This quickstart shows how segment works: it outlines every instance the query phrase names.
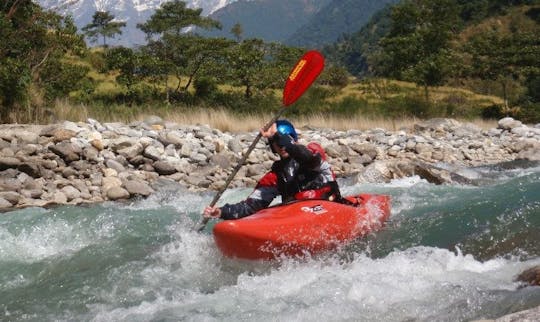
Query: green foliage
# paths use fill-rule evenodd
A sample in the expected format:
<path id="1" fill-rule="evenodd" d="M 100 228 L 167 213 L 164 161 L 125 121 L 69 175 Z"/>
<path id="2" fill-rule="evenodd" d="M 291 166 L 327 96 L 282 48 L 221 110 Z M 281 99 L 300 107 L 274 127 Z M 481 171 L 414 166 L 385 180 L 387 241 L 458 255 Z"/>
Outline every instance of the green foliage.
<path id="1" fill-rule="evenodd" d="M 343 36 L 339 42 L 325 48 L 325 52 L 329 59 L 342 65 L 353 75 L 362 76 L 378 75 L 382 77 L 411 81 L 424 87 L 427 97 L 429 87 L 450 84 L 468 85 L 470 89 L 481 93 L 501 95 L 505 103 L 502 108 L 506 114 L 519 109 L 518 103 L 526 111 L 523 104 L 538 102 L 538 98 L 531 94 L 528 83 L 529 75 L 537 73 L 540 65 L 540 44 L 537 37 L 540 32 L 540 0 L 405 0 L 373 16 L 372 20 L 357 33 Z M 460 113 L 458 105 L 451 103 L 451 113 Z M 497 113 L 488 110 L 483 114 L 490 115 Z M 497 17 L 496 23 L 490 21 L 493 17 Z M 497 84 L 496 88 L 491 84 Z"/>
<path id="2" fill-rule="evenodd" d="M 85 77 L 90 69 L 84 66 L 71 64 L 63 64 L 58 59 L 45 66 L 40 81 L 41 86 L 45 91 L 45 97 L 48 101 L 69 96 L 69 93 L 84 87 L 86 92 L 93 91 L 91 82 Z"/>
<path id="3" fill-rule="evenodd" d="M 184 1 L 174 0 L 162 3 L 159 9 L 157 9 L 147 22 L 138 25 L 137 27 L 147 34 L 147 35 L 150 40 L 153 35 L 161 35 L 170 34 L 180 36 L 184 28 L 191 26 L 196 26 L 209 29 L 212 28 L 221 28 L 221 25 L 215 20 L 201 16 L 202 9 L 191 9 L 186 7 L 186 3 Z"/>
<path id="4" fill-rule="evenodd" d="M 126 26 L 126 22 L 117 22 L 113 21 L 115 17 L 107 11 L 96 11 L 92 18 L 92 22 L 81 29 L 89 38 L 93 42 L 97 42 L 98 37 L 101 36 L 103 39 L 103 46 L 106 47 L 107 46 L 106 41 L 107 38 L 114 38 L 118 34 L 122 34 L 121 28 Z"/>
<path id="5" fill-rule="evenodd" d="M 230 81 L 232 81 L 234 85 L 242 86 L 245 88 L 244 93 L 246 99 L 252 97 L 254 87 L 261 88 L 262 84 L 261 79 L 262 81 L 263 70 L 265 66 L 265 60 L 266 48 L 264 42 L 259 39 L 247 39 L 235 46 L 229 48 L 229 49 L 226 53 L 226 60 L 228 64 L 228 76 Z"/>
<path id="6" fill-rule="evenodd" d="M 233 36 L 234 34 L 234 37 L 237 42 L 241 42 L 242 41 L 243 29 L 240 23 L 235 23 L 237 24 L 234 24 L 230 31 Z"/>
<path id="7" fill-rule="evenodd" d="M 206 77 L 203 77 L 195 79 L 194 84 L 195 92 L 195 96 L 201 98 L 207 98 L 214 94 L 218 91 L 217 83 L 214 78 Z"/>
<path id="8" fill-rule="evenodd" d="M 230 45 L 229 41 L 218 39 L 205 39 L 195 35 L 182 33 L 186 27 L 195 26 L 206 28 L 221 28 L 220 24 L 214 20 L 201 16 L 202 9 L 191 9 L 186 7 L 186 2 L 175 0 L 163 3 L 155 12 L 146 23 L 137 25 L 141 30 L 147 34 L 148 44 L 142 48 L 141 52 L 145 66 L 139 69 L 145 71 L 142 76 L 147 78 L 151 78 L 154 83 L 162 82 L 168 95 L 166 99 L 169 103 L 171 99 L 186 99 L 190 97 L 187 92 L 195 77 L 202 72 L 212 70 L 211 64 L 220 58 L 224 56 L 223 51 Z M 177 82 L 176 86 L 171 88 L 168 79 L 168 75 L 175 75 Z M 181 86 L 183 76 L 187 76 L 187 81 Z M 160 36 L 154 41 L 153 36 Z"/>
<path id="9" fill-rule="evenodd" d="M 0 73 L 0 106 L 2 109 L 0 115 L 0 119 L 4 122 L 10 110 L 14 108 L 15 104 L 19 102 L 23 102 L 26 98 L 28 93 L 27 92 L 28 87 L 31 82 L 30 70 L 26 66 L 23 61 L 18 60 L 14 58 L 7 57 L 2 59 L 1 58 Z"/>
<path id="10" fill-rule="evenodd" d="M 486 119 L 499 119 L 503 117 L 504 117 L 502 106 L 495 104 L 493 104 L 482 109 L 481 116 Z"/>
<path id="11" fill-rule="evenodd" d="M 390 16 L 391 12 L 391 6 L 387 6 L 374 14 L 367 24 L 364 25 L 359 31 L 352 34 L 345 34 L 335 43 L 324 47 L 323 52 L 327 58 L 335 63 L 345 67 L 351 74 L 360 77 L 372 74 L 372 67 L 379 64 L 374 54 L 379 48 L 378 43 L 383 36 L 387 34 L 390 28 L 391 20 Z"/>
<path id="12" fill-rule="evenodd" d="M 40 111 L 41 93 L 45 93 L 45 99 L 53 99 L 62 93 L 62 87 L 71 86 L 58 83 L 48 84 L 47 80 L 53 78 L 73 81 L 73 72 L 78 68 L 63 58 L 68 54 L 79 55 L 86 49 L 82 37 L 76 34 L 76 29 L 71 18 L 64 18 L 52 12 L 42 10 L 39 6 L 32 1 L 25 1 L 7 0 L 0 8 L 0 51 L 0 121 L 9 122 L 12 115 L 26 109 L 24 115 L 29 115 L 33 120 L 40 119 L 40 115 L 35 114 Z M 33 97 L 37 102 L 31 101 Z"/>
<path id="13" fill-rule="evenodd" d="M 135 72 L 137 65 L 137 58 L 135 53 L 133 49 L 124 47 L 116 47 L 112 49 L 107 51 L 105 56 L 107 64 L 108 70 L 119 70 L 120 74 L 116 77 L 120 84 L 124 84 L 128 87 L 134 83 Z"/>
<path id="14" fill-rule="evenodd" d="M 540 103 L 536 102 L 537 103 L 525 103 L 518 112 L 516 116 L 517 118 L 523 122 L 527 123 L 536 124 L 540 122 Z"/>
<path id="15" fill-rule="evenodd" d="M 447 116 L 446 106 L 436 105 L 429 101 L 427 101 L 423 98 L 418 96 L 397 96 L 388 99 L 382 102 L 380 107 L 384 115 L 387 115 L 392 118 L 409 117 L 414 117 L 423 119 L 442 116 Z"/>
<path id="16" fill-rule="evenodd" d="M 424 86 L 431 86 L 440 85 L 452 69 L 452 56 L 450 48 L 450 41 L 454 35 L 453 31 L 458 19 L 458 8 L 453 0 L 407 0 L 393 7 L 391 16 L 392 22 L 389 33 L 380 42 L 382 49 L 379 69 L 381 74 L 390 76 L 397 79 L 411 81 Z"/>
<path id="17" fill-rule="evenodd" d="M 336 66 L 330 66 L 325 68 L 325 69 L 318 79 L 318 83 L 321 84 L 333 86 L 337 87 L 342 88 L 348 85 L 349 81 L 349 75 L 346 69 L 342 67 Z"/>

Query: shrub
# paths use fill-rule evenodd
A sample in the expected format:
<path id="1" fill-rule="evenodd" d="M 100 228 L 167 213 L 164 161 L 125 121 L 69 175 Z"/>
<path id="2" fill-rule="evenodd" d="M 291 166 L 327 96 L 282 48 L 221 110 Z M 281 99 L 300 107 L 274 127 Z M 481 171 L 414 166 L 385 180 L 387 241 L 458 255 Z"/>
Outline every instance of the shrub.
<path id="1" fill-rule="evenodd" d="M 525 123 L 529 123 L 533 124 L 540 123 L 540 103 L 529 103 L 529 104 L 522 106 L 518 113 L 517 113 L 516 117 Z"/>
<path id="2" fill-rule="evenodd" d="M 208 77 L 202 77 L 200 78 L 196 78 L 193 84 L 195 89 L 195 96 L 202 98 L 209 97 L 215 93 L 216 93 L 218 89 L 216 81 L 212 78 Z"/>
<path id="3" fill-rule="evenodd" d="M 497 104 L 493 104 L 482 109 L 481 116 L 485 119 L 499 119 L 503 117 L 504 117 L 504 113 L 502 112 L 502 108 L 501 106 Z"/>

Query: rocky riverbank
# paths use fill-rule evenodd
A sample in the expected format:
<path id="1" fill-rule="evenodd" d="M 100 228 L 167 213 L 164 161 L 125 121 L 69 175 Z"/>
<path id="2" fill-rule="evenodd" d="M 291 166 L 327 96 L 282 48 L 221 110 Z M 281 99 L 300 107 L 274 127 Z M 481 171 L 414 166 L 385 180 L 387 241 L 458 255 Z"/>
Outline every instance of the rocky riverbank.
<path id="1" fill-rule="evenodd" d="M 0 125 L 0 210 L 34 206 L 45 207 L 50 205 L 93 203 L 151 195 L 162 182 L 174 182 L 193 190 L 217 190 L 223 186 L 228 176 L 257 133 L 230 134 L 202 125 L 188 126 L 165 122 L 157 117 L 151 117 L 144 121 L 130 124 L 103 123 L 90 119 L 83 123 L 66 122 L 49 125 L 24 125 L 8 124 Z M 452 119 L 432 119 L 398 131 L 390 131 L 382 129 L 338 131 L 328 129 L 300 128 L 302 142 L 317 141 L 325 148 L 330 162 L 339 177 L 349 177 L 360 182 L 378 182 L 416 174 L 434 183 L 467 182 L 473 180 L 452 169 L 520 160 L 540 162 L 540 124 L 529 126 L 510 118 L 500 119 L 497 128 L 483 130 L 472 124 L 458 122 Z M 265 142 L 261 140 L 233 181 L 230 187 L 251 186 L 267 171 L 276 157 L 269 152 Z"/>

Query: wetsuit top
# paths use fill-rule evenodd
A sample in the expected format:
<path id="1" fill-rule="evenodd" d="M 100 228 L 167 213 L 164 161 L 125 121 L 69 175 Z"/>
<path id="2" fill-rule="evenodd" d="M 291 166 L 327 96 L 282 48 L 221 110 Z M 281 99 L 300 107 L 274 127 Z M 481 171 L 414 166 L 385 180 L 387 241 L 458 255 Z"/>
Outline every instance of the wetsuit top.
<path id="1" fill-rule="evenodd" d="M 268 207 L 275 197 L 281 195 L 283 202 L 301 199 L 331 199 L 340 194 L 335 180 L 335 176 L 329 164 L 325 159 L 324 151 L 318 143 L 311 143 L 306 146 L 295 143 L 291 137 L 277 132 L 272 139 L 285 149 L 289 156 L 273 163 L 271 170 L 262 177 L 253 191 L 246 200 L 233 204 L 227 204 L 221 207 L 221 219 L 238 219 L 252 214 L 261 209 Z"/>

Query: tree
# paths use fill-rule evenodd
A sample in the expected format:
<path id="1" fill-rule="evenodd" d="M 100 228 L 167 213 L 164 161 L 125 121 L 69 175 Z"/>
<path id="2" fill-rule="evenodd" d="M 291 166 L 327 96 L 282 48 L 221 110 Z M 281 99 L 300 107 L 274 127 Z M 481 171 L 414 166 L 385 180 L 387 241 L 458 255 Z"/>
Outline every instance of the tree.
<path id="1" fill-rule="evenodd" d="M 454 0 L 406 0 L 392 8 L 391 17 L 392 21 L 389 33 L 380 41 L 381 51 L 378 58 L 380 64 L 379 69 L 380 74 L 402 80 L 411 81 L 424 86 L 426 99 L 428 99 L 428 87 L 440 85 L 453 69 L 454 59 L 450 45 L 459 23 L 458 8 Z"/>
<path id="2" fill-rule="evenodd" d="M 107 47 L 106 40 L 108 38 L 114 38 L 118 34 L 122 34 L 121 28 L 126 26 L 126 22 L 117 21 L 113 21 L 115 17 L 110 12 L 106 11 L 96 11 L 93 16 L 92 22 L 82 28 L 82 29 L 92 42 L 97 42 L 98 37 L 101 36 L 103 40 L 103 47 Z"/>
<path id="3" fill-rule="evenodd" d="M 466 45 L 464 50 L 471 58 L 471 76 L 492 80 L 498 82 L 501 86 L 504 102 L 504 113 L 510 111 L 510 84 L 521 78 L 527 80 L 534 79 L 535 75 L 540 74 L 540 44 L 536 32 L 527 32 L 522 30 L 508 35 L 502 34 L 495 30 L 473 36 Z M 534 97 L 529 90 L 528 97 Z M 525 82 L 526 87 L 530 83 Z"/>
<path id="4" fill-rule="evenodd" d="M 237 42 L 241 42 L 243 33 L 243 29 L 240 23 L 237 23 L 231 28 L 230 33 L 234 35 Z"/>
<path id="5" fill-rule="evenodd" d="M 138 73 L 137 73 L 140 57 L 133 49 L 124 47 L 117 47 L 107 51 L 106 57 L 107 66 L 109 70 L 117 70 L 120 72 L 116 77 L 117 82 L 125 86 L 126 86 L 128 97 L 131 98 L 134 92 L 133 87 L 138 80 Z"/>
<path id="6" fill-rule="evenodd" d="M 45 11 L 32 1 L 7 0 L 0 8 L 0 74 L 0 121 L 7 122 L 13 120 L 11 115 L 18 114 L 26 115 L 29 121 L 40 120 L 41 97 L 48 101 L 53 100 L 86 79 L 84 70 L 78 69 L 71 63 L 64 59 L 67 54 L 78 55 L 84 52 L 86 48 L 82 37 L 76 34 L 76 28 L 71 18 L 67 17 L 62 17 L 52 11 Z M 71 83 L 69 87 L 63 85 L 59 82 L 50 81 L 54 78 L 69 78 Z M 18 113 L 24 109 L 26 113 Z M 34 102 L 31 98 L 37 98 Z"/>
<path id="7" fill-rule="evenodd" d="M 214 53 L 220 51 L 224 44 L 219 40 L 207 40 L 195 35 L 184 32 L 186 27 L 195 26 L 206 28 L 220 28 L 219 22 L 205 17 L 201 17 L 202 9 L 191 9 L 186 7 L 186 2 L 175 0 L 163 3 L 159 9 L 152 15 L 148 21 L 143 24 L 138 24 L 137 27 L 146 33 L 149 42 L 144 51 L 151 54 L 157 59 L 162 61 L 162 66 L 168 68 L 167 73 L 175 75 L 178 80 L 175 92 L 186 91 L 191 84 L 193 79 L 203 66 Z M 189 75 L 185 85 L 181 87 L 181 80 L 184 75 Z M 169 101 L 169 88 L 167 80 L 166 83 L 167 101 Z M 154 36 L 160 36 L 154 40 Z"/>
<path id="8" fill-rule="evenodd" d="M 244 94 L 245 98 L 250 98 L 253 94 L 253 90 L 264 76 L 263 70 L 265 66 L 265 60 L 266 48 L 263 41 L 259 39 L 248 39 L 228 49 L 227 56 L 228 66 L 230 79 L 237 84 L 245 87 Z"/>
<path id="9" fill-rule="evenodd" d="M 155 12 L 145 24 L 138 24 L 137 27 L 147 34 L 147 38 L 151 39 L 153 35 L 158 35 L 162 36 L 168 34 L 179 36 L 183 33 L 184 29 L 191 26 L 196 26 L 208 29 L 213 28 L 221 28 L 221 24 L 213 19 L 204 17 L 201 17 L 202 9 L 193 9 L 187 8 L 185 2 L 176 0 L 163 3 Z"/>

